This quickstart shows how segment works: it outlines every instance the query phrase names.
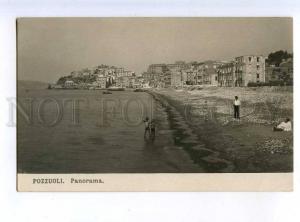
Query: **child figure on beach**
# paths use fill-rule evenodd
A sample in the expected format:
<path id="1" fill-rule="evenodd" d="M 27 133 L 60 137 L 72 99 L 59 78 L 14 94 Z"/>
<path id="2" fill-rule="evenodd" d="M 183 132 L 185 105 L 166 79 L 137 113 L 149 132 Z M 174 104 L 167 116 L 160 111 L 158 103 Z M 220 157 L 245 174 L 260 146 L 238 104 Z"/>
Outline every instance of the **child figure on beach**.
<path id="1" fill-rule="evenodd" d="M 147 132 L 149 136 L 150 134 L 150 124 L 149 119 L 147 116 L 144 121 L 145 126 L 144 137 L 146 137 Z"/>
<path id="2" fill-rule="evenodd" d="M 156 133 L 155 135 L 156 127 L 155 120 L 152 120 L 150 123 L 150 134 L 152 139 L 155 139 L 155 137 Z"/>

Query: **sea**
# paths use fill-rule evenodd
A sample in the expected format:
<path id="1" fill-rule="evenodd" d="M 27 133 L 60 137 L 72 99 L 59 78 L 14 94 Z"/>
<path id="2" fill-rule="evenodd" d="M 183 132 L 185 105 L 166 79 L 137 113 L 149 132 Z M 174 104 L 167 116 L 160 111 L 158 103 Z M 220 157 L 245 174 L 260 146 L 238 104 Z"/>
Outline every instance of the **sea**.
<path id="1" fill-rule="evenodd" d="M 109 94 L 104 94 L 102 90 L 65 90 L 41 88 L 19 87 L 17 101 L 18 106 L 17 113 L 17 165 L 18 173 L 143 173 L 169 173 L 192 172 L 203 172 L 202 168 L 191 160 L 190 156 L 180 145 L 176 144 L 176 140 L 166 108 L 146 92 L 136 92 L 132 90 L 120 91 L 113 91 Z M 156 129 L 155 136 L 144 135 L 145 127 L 144 121 L 146 117 L 155 121 Z"/>

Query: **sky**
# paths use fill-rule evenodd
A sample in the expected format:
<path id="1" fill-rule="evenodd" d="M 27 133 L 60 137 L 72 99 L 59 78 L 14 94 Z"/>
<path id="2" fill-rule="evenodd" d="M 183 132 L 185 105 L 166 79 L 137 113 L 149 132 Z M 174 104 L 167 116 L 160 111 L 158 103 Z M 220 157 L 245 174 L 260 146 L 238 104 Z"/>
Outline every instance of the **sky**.
<path id="1" fill-rule="evenodd" d="M 72 71 L 104 64 L 117 66 L 134 71 L 139 74 L 147 70 L 148 64 L 161 63 L 172 63 L 176 61 L 181 61 L 230 60 L 238 56 L 256 54 L 267 56 L 271 52 L 282 50 L 293 51 L 293 27 L 291 18 L 196 18 L 192 18 L 20 18 L 17 22 L 18 79 L 54 83 L 59 77 L 68 75 Z"/>

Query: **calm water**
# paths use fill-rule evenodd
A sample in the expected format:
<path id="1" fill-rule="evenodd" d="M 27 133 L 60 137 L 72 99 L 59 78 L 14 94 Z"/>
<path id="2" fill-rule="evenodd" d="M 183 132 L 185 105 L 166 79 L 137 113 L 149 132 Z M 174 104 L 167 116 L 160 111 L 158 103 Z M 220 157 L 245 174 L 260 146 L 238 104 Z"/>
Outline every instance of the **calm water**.
<path id="1" fill-rule="evenodd" d="M 77 90 L 55 90 L 38 89 L 19 91 L 19 103 L 27 114 L 32 104 L 32 115 L 31 122 L 27 121 L 21 111 L 18 112 L 18 172 L 29 173 L 111 173 L 134 172 L 138 173 L 157 172 L 202 172 L 201 168 L 193 163 L 190 157 L 182 148 L 174 143 L 174 138 L 167 115 L 163 107 L 153 101 L 151 96 L 143 92 L 112 92 L 112 94 L 102 94 L 102 91 Z M 147 116 L 157 119 L 157 136 L 153 142 L 148 138 L 144 139 L 144 127 L 143 120 Z M 78 101 L 73 103 L 74 99 Z"/>

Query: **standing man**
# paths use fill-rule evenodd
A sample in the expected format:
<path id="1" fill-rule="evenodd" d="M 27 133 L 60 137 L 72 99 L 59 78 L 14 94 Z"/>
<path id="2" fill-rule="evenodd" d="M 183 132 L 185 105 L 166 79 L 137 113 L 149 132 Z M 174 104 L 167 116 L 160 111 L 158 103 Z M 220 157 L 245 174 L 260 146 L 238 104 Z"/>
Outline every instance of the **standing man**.
<path id="1" fill-rule="evenodd" d="M 233 102 L 234 110 L 234 118 L 236 119 L 240 119 L 240 107 L 241 103 L 239 99 L 238 100 L 238 96 L 235 96 L 234 103 Z"/>

